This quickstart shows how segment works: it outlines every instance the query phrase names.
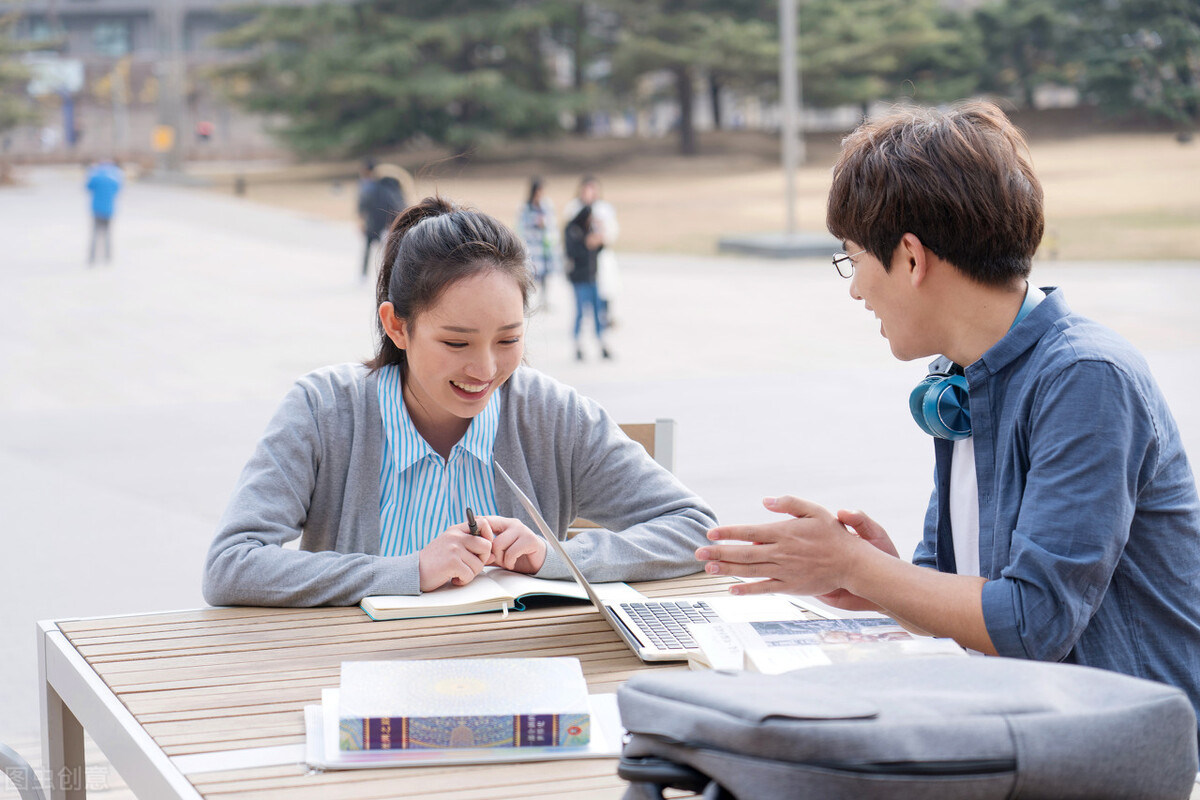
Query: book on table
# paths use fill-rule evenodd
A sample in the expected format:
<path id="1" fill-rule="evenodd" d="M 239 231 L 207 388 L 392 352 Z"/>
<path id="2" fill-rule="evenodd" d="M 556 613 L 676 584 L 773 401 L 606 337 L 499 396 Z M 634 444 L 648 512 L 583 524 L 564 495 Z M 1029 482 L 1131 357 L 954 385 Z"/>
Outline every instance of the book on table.
<path id="1" fill-rule="evenodd" d="M 875 618 L 755 621 L 703 626 L 693 632 L 701 652 L 692 667 L 739 668 L 770 674 L 774 674 L 810 666 L 857 661 L 940 655 L 966 655 L 966 651 L 953 640 L 915 635 L 890 618 L 879 616 Z"/>
<path id="2" fill-rule="evenodd" d="M 341 750 L 339 746 L 338 688 L 324 688 L 321 693 L 321 704 L 305 705 L 305 761 L 311 768 L 325 770 L 351 770 L 379 768 L 468 765 L 606 758 L 615 758 L 621 754 L 623 732 L 615 694 L 589 694 L 591 731 L 588 745 L 581 747 L 504 747 L 482 748 L 362 750 Z"/>
<path id="3" fill-rule="evenodd" d="M 582 588 L 573 580 L 550 580 L 489 566 L 468 584 L 461 586 L 447 585 L 435 590 L 417 595 L 376 595 L 363 598 L 359 606 L 372 619 L 378 621 L 386 620 L 459 615 L 497 611 L 524 610 L 524 599 L 537 596 L 555 597 L 587 601 L 588 597 Z M 604 598 L 618 600 L 630 600 L 643 598 L 641 594 L 623 582 L 593 584 Z"/>
<path id="4" fill-rule="evenodd" d="M 342 662 L 338 703 L 339 747 L 342 751 L 430 749 L 550 747 L 585 747 L 591 735 L 587 687 L 578 658 L 555 657 L 551 658 L 501 658 Z"/>

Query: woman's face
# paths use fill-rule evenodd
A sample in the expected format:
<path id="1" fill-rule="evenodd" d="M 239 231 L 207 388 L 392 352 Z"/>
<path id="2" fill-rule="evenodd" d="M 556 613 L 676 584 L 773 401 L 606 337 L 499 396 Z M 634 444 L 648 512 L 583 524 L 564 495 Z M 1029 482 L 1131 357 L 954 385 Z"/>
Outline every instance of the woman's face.
<path id="1" fill-rule="evenodd" d="M 496 270 L 490 270 L 449 285 L 433 305 L 418 315 L 413 323 L 392 316 L 393 326 L 384 318 L 385 329 L 398 347 L 406 351 L 407 371 L 404 387 L 404 398 L 409 412 L 420 431 L 426 425 L 439 432 L 464 431 L 470 420 L 482 411 L 494 391 L 510 377 L 522 360 L 524 345 L 524 304 L 521 289 L 512 277 Z M 380 312 L 383 317 L 390 316 L 390 304 L 383 304 L 389 308 Z"/>

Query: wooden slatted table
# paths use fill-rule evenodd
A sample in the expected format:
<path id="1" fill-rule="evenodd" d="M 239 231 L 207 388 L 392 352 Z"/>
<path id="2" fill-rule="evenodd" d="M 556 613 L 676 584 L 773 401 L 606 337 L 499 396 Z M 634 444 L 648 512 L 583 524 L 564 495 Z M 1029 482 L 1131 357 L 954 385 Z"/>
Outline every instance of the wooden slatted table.
<path id="1" fill-rule="evenodd" d="M 590 605 L 556 606 L 513 613 L 503 620 L 498 613 L 373 623 L 357 608 L 282 609 L 217 608 L 133 616 L 44 622 L 39 624 L 39 668 L 42 688 L 44 762 L 54 779 L 50 788 L 53 800 L 75 800 L 84 796 L 83 730 L 88 733 L 139 798 L 236 798 L 240 800 L 317 800 L 436 797 L 440 800 L 496 800 L 543 797 L 620 798 L 626 785 L 616 775 L 615 758 L 489 765 L 312 772 L 303 764 L 304 705 L 319 704 L 321 689 L 338 685 L 341 661 L 358 659 L 538 656 L 578 656 L 592 692 L 613 692 L 629 675 L 648 669 L 679 668 L 680 664 L 645 664 L 635 657 Z M 726 580 L 701 575 L 636 585 L 647 596 L 724 593 Z"/>

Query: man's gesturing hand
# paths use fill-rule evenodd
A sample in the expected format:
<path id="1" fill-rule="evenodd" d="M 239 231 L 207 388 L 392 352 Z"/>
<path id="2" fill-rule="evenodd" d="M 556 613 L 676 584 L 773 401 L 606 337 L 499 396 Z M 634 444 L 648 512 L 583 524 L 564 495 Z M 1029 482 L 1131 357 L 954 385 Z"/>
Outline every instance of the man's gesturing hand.
<path id="1" fill-rule="evenodd" d="M 895 549 L 884 530 L 861 512 L 841 512 L 836 516 L 822 506 L 796 497 L 785 497 L 764 499 L 766 509 L 791 516 L 774 522 L 752 525 L 721 526 L 708 531 L 708 538 L 715 542 L 731 542 L 704 546 L 696 550 L 696 558 L 706 562 L 707 573 L 764 580 L 753 583 L 735 585 L 730 591 L 736 594 L 779 592 L 806 595 L 825 595 L 834 601 L 840 589 L 843 593 L 862 542 L 866 541 L 882 551 L 895 555 Z"/>

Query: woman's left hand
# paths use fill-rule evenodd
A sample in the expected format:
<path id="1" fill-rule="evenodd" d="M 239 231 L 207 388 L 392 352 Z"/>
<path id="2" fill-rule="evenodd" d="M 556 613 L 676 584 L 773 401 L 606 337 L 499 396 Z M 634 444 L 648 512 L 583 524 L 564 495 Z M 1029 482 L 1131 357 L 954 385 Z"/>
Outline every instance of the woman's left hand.
<path id="1" fill-rule="evenodd" d="M 517 572 L 533 574 L 540 570 L 545 562 L 547 543 L 518 519 L 490 516 L 486 518 L 494 535 L 489 563 Z"/>

